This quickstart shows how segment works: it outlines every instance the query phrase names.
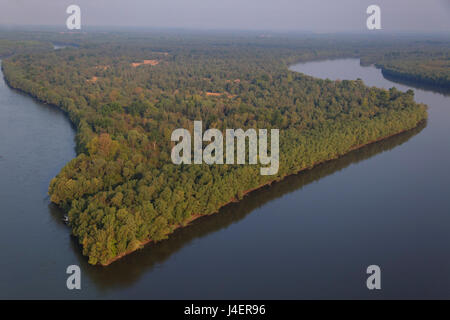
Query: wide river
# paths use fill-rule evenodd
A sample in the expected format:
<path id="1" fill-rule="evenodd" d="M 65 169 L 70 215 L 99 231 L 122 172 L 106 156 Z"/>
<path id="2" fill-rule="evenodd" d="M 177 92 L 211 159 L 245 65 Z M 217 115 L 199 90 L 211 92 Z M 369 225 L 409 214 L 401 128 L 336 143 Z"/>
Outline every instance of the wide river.
<path id="1" fill-rule="evenodd" d="M 346 156 L 252 193 L 242 201 L 223 208 L 218 214 L 197 220 L 189 227 L 177 230 L 168 240 L 147 246 L 105 268 L 88 265 L 77 243 L 61 220 L 62 213 L 50 203 L 47 193 L 49 182 L 69 160 L 75 157 L 74 130 L 63 113 L 52 107 L 40 104 L 7 86 L 1 74 L 0 94 L 0 298 L 147 298 L 166 299 L 229 298 L 235 299 L 362 298 L 450 298 L 450 96 L 428 90 L 414 88 L 416 101 L 430 105 L 428 123 L 414 130 L 350 153 Z M 296 64 L 290 69 L 317 77 L 335 79 L 362 79 L 367 85 L 388 88 L 395 86 L 403 91 L 411 87 L 388 81 L 375 67 L 361 67 L 358 58 Z M 74 264 L 82 267 L 81 291 L 66 289 L 66 267 Z M 369 291 L 366 286 L 366 268 L 373 263 L 381 268 L 381 290 Z"/>

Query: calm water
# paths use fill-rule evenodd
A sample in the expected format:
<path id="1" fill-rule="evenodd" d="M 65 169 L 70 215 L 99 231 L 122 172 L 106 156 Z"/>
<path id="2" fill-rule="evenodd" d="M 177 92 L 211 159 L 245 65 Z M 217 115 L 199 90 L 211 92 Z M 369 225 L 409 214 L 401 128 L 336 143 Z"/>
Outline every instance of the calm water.
<path id="1" fill-rule="evenodd" d="M 187 228 L 178 230 L 166 241 L 148 246 L 106 268 L 89 266 L 68 229 L 61 221 L 61 213 L 50 204 L 46 191 L 50 180 L 74 155 L 74 131 L 65 116 L 54 108 L 39 104 L 6 86 L 2 78 L 0 82 L 0 249 L 0 298 L 255 298 L 450 298 L 450 164 L 450 96 L 415 88 L 416 100 L 430 105 L 428 124 L 412 131 L 353 152 L 344 157 L 255 192 L 240 202 L 228 206 L 215 215 L 200 219 Z M 363 79 L 368 86 L 410 88 L 384 79 L 380 71 L 372 67 L 361 67 L 356 59 L 309 63 L 293 66 L 293 70 L 319 77 L 334 79 Z M 77 292 L 66 290 L 66 266 L 77 263 L 82 268 L 82 290 Z M 366 267 L 372 264 L 380 265 L 382 272 L 382 291 L 374 292 L 366 289 Z"/>

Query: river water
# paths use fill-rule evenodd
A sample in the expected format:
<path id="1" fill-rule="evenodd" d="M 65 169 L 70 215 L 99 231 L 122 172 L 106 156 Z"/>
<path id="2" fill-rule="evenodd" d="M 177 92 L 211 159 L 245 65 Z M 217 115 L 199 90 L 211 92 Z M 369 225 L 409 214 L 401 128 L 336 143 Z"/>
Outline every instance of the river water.
<path id="1" fill-rule="evenodd" d="M 0 85 L 0 235 L 0 298 L 105 298 L 202 299 L 224 298 L 237 299 L 366 298 L 450 298 L 450 123 L 450 96 L 414 87 L 416 101 L 426 103 L 430 106 L 428 123 L 416 129 L 355 151 L 341 158 L 251 193 L 243 201 L 229 205 L 213 216 L 202 218 L 186 228 L 177 230 L 168 240 L 148 246 L 114 263 L 107 268 L 88 265 L 77 243 L 61 220 L 62 213 L 50 203 L 46 192 L 49 182 L 69 160 L 75 157 L 74 131 L 64 114 L 52 107 L 40 104 L 7 86 L 1 76 Z M 394 86 L 404 91 L 411 87 L 388 81 L 375 67 L 361 67 L 357 58 L 294 65 L 290 69 L 317 77 L 335 79 L 362 79 L 367 85 L 388 88 Z M 66 287 L 66 267 L 73 264 L 81 266 L 81 290 L 69 291 Z M 373 264 L 381 267 L 381 290 L 369 291 L 366 286 L 366 267 Z"/>

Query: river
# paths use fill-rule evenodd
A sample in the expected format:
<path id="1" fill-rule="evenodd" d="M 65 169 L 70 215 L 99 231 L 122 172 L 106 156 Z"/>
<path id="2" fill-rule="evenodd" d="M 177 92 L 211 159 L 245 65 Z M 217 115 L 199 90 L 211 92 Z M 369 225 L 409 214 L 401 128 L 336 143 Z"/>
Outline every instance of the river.
<path id="1" fill-rule="evenodd" d="M 240 202 L 228 205 L 217 214 L 197 220 L 189 227 L 177 230 L 169 239 L 146 247 L 106 267 L 89 266 L 76 241 L 61 220 L 62 213 L 50 203 L 47 193 L 48 183 L 75 154 L 74 131 L 64 114 L 55 108 L 40 104 L 7 86 L 1 74 L 0 87 L 0 246 L 2 256 L 0 263 L 0 298 L 99 298 L 202 299 L 227 298 L 231 299 L 400 298 L 450 298 L 450 196 L 450 124 L 450 95 L 413 87 L 416 101 L 429 104 L 429 121 L 421 127 L 355 151 L 341 158 L 251 193 Z M 404 91 L 411 87 L 386 80 L 379 69 L 360 66 L 357 58 L 295 64 L 291 69 L 317 77 L 335 79 L 362 79 L 367 85 L 388 88 L 394 86 Z M 73 264 L 79 265 L 82 272 L 81 291 L 66 289 L 66 267 Z M 381 267 L 381 290 L 369 291 L 366 286 L 366 267 L 373 264 Z"/>

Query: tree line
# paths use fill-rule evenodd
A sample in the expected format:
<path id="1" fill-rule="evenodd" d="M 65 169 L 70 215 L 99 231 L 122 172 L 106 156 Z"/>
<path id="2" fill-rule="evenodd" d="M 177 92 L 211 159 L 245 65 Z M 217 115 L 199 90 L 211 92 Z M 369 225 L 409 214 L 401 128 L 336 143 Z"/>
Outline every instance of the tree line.
<path id="1" fill-rule="evenodd" d="M 292 42 L 281 39 L 214 39 L 195 37 L 188 41 L 173 37 L 150 38 L 146 41 L 131 39 L 127 36 L 114 35 L 114 41 L 90 40 L 75 48 L 15 55 L 3 61 L 3 71 L 9 85 L 24 91 L 43 102 L 55 105 L 65 111 L 77 128 L 77 157 L 68 163 L 51 182 L 49 189 L 51 200 L 67 212 L 73 233 L 78 239 L 90 264 L 106 264 L 119 255 L 137 249 L 147 240 L 158 241 L 166 238 L 175 228 L 185 225 L 195 216 L 212 214 L 230 201 L 241 199 L 247 191 L 328 160 L 337 158 L 355 148 L 415 127 L 427 117 L 426 106 L 415 103 L 412 90 L 404 93 L 393 88 L 389 90 L 366 87 L 362 81 L 334 81 L 317 79 L 287 70 L 291 62 L 360 54 L 358 45 L 329 43 L 320 39 L 314 41 L 316 48 L 307 40 Z M 280 129 L 280 167 L 277 176 L 260 176 L 258 165 L 174 165 L 171 161 L 171 132 L 178 127 L 190 129 L 194 120 L 202 120 L 205 129 L 248 128 Z M 156 60 L 157 64 L 132 65 L 143 60 Z"/>

